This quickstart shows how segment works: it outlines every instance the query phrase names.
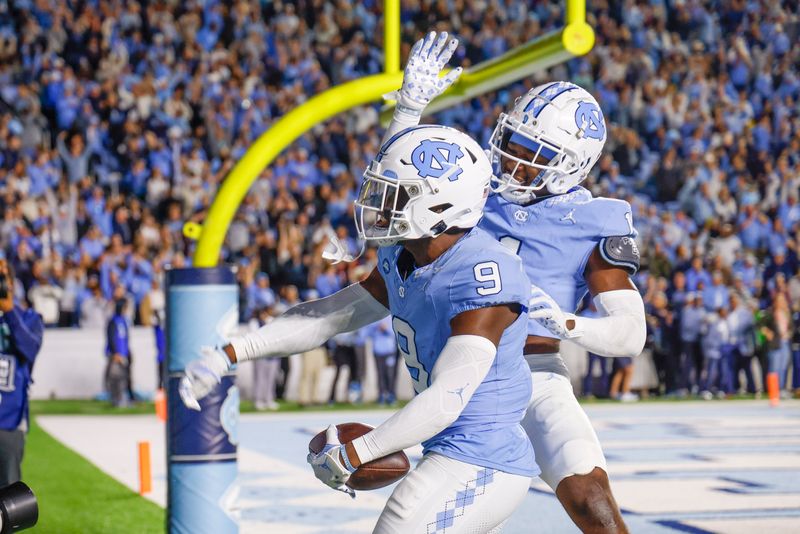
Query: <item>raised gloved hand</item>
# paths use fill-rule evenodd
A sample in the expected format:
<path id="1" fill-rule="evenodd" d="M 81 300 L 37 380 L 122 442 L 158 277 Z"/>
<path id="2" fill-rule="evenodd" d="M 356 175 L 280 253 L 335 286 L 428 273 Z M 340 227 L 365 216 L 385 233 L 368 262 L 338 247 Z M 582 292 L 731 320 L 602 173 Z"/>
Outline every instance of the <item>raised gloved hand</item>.
<path id="1" fill-rule="evenodd" d="M 338 432 L 335 425 L 330 425 L 326 431 L 326 444 L 318 454 L 308 453 L 307 460 L 313 470 L 316 477 L 325 484 L 334 489 L 348 494 L 355 499 L 355 491 L 346 485 L 351 473 L 356 469 L 349 470 L 340 459 L 340 453 L 345 456 L 344 446 L 340 444 L 338 437 Z"/>
<path id="2" fill-rule="evenodd" d="M 179 394 L 185 406 L 191 409 L 199 411 L 200 406 L 198 401 L 204 397 L 220 383 L 222 375 L 230 369 L 231 362 L 227 355 L 219 348 L 204 346 L 200 350 L 202 356 L 187 365 L 179 384 Z"/>
<path id="3" fill-rule="evenodd" d="M 452 56 L 458 45 L 458 40 L 454 38 L 448 41 L 448 33 L 444 32 L 437 36 L 436 32 L 430 32 L 426 37 L 418 41 L 412 48 L 407 65 L 404 71 L 403 85 L 400 90 L 392 96 L 397 99 L 398 110 L 418 116 L 432 100 L 442 93 L 457 80 L 463 69 L 459 67 L 440 77 L 440 73 Z"/>
<path id="4" fill-rule="evenodd" d="M 531 298 L 529 302 L 529 317 L 536 320 L 556 337 L 560 339 L 568 339 L 580 336 L 583 332 L 579 330 L 575 314 L 563 312 L 559 306 L 552 297 L 536 286 L 532 284 L 531 289 Z M 568 320 L 574 322 L 573 328 L 569 329 L 567 325 Z"/>

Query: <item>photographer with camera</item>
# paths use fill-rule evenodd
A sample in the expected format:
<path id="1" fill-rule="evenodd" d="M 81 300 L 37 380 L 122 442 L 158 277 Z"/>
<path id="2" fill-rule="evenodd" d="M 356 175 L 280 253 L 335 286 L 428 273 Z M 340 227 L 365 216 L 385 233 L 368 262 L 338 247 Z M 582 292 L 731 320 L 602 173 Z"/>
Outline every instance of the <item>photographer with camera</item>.
<path id="1" fill-rule="evenodd" d="M 43 340 L 43 320 L 35 311 L 20 306 L 14 302 L 14 279 L 9 265 L 4 259 L 0 259 L 0 489 L 20 480 L 25 434 L 28 429 L 28 391 L 34 362 Z"/>

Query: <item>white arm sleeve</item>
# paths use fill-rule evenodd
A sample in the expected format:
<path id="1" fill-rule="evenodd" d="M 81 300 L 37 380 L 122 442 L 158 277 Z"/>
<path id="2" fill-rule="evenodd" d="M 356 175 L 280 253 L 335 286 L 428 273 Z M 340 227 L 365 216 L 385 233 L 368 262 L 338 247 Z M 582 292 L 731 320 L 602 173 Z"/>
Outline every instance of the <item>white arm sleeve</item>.
<path id="1" fill-rule="evenodd" d="M 238 362 L 271 356 L 285 356 L 305 352 L 320 346 L 330 338 L 339 333 L 352 331 L 377 321 L 388 315 L 389 311 L 358 283 L 347 287 L 328 297 L 299 304 L 289 309 L 282 315 L 257 330 L 231 342 Z"/>
<path id="2" fill-rule="evenodd" d="M 474 335 L 458 335 L 450 338 L 442 350 L 432 371 L 430 386 L 411 400 L 406 406 L 372 431 L 356 439 L 352 443 L 362 464 L 420 443 L 436 435 L 453 423 L 459 416 L 477 388 L 489 372 L 498 350 L 491 341 L 483 337 Z"/>
<path id="3" fill-rule="evenodd" d="M 637 290 L 614 290 L 600 293 L 593 300 L 597 309 L 606 316 L 598 318 L 575 317 L 575 331 L 583 333 L 569 339 L 588 351 L 605 357 L 634 357 L 640 354 L 644 346 L 646 338 L 646 322 L 643 300 Z"/>
<path id="4" fill-rule="evenodd" d="M 417 110 L 409 106 L 402 106 L 399 101 L 393 113 L 392 120 L 386 130 L 381 142 L 381 147 L 393 136 L 397 133 L 407 128 L 418 125 L 420 120 L 423 107 Z"/>

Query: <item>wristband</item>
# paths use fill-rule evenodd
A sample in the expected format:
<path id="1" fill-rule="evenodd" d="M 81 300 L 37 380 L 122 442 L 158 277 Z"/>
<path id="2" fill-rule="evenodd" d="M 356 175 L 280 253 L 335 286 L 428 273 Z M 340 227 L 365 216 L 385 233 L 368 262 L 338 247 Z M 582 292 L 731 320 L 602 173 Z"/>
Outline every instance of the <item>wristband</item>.
<path id="1" fill-rule="evenodd" d="M 413 108 L 402 104 L 398 101 L 396 105 L 396 110 L 399 112 L 408 114 L 416 117 L 422 115 L 422 110 Z"/>
<path id="2" fill-rule="evenodd" d="M 346 449 L 343 444 L 340 449 L 341 456 L 345 467 L 351 474 L 357 470 L 351 463 L 348 456 Z"/>

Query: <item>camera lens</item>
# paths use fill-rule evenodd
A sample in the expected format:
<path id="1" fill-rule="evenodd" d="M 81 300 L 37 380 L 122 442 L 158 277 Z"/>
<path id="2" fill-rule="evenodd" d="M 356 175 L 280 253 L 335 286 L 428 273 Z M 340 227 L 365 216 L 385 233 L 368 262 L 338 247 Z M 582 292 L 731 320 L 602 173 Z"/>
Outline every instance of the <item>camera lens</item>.
<path id="1" fill-rule="evenodd" d="M 38 517 L 38 507 L 36 499 L 31 489 L 25 484 L 21 482 L 16 482 L 8 486 L 0 489 L 0 534 L 7 534 L 33 527 L 37 523 Z"/>

